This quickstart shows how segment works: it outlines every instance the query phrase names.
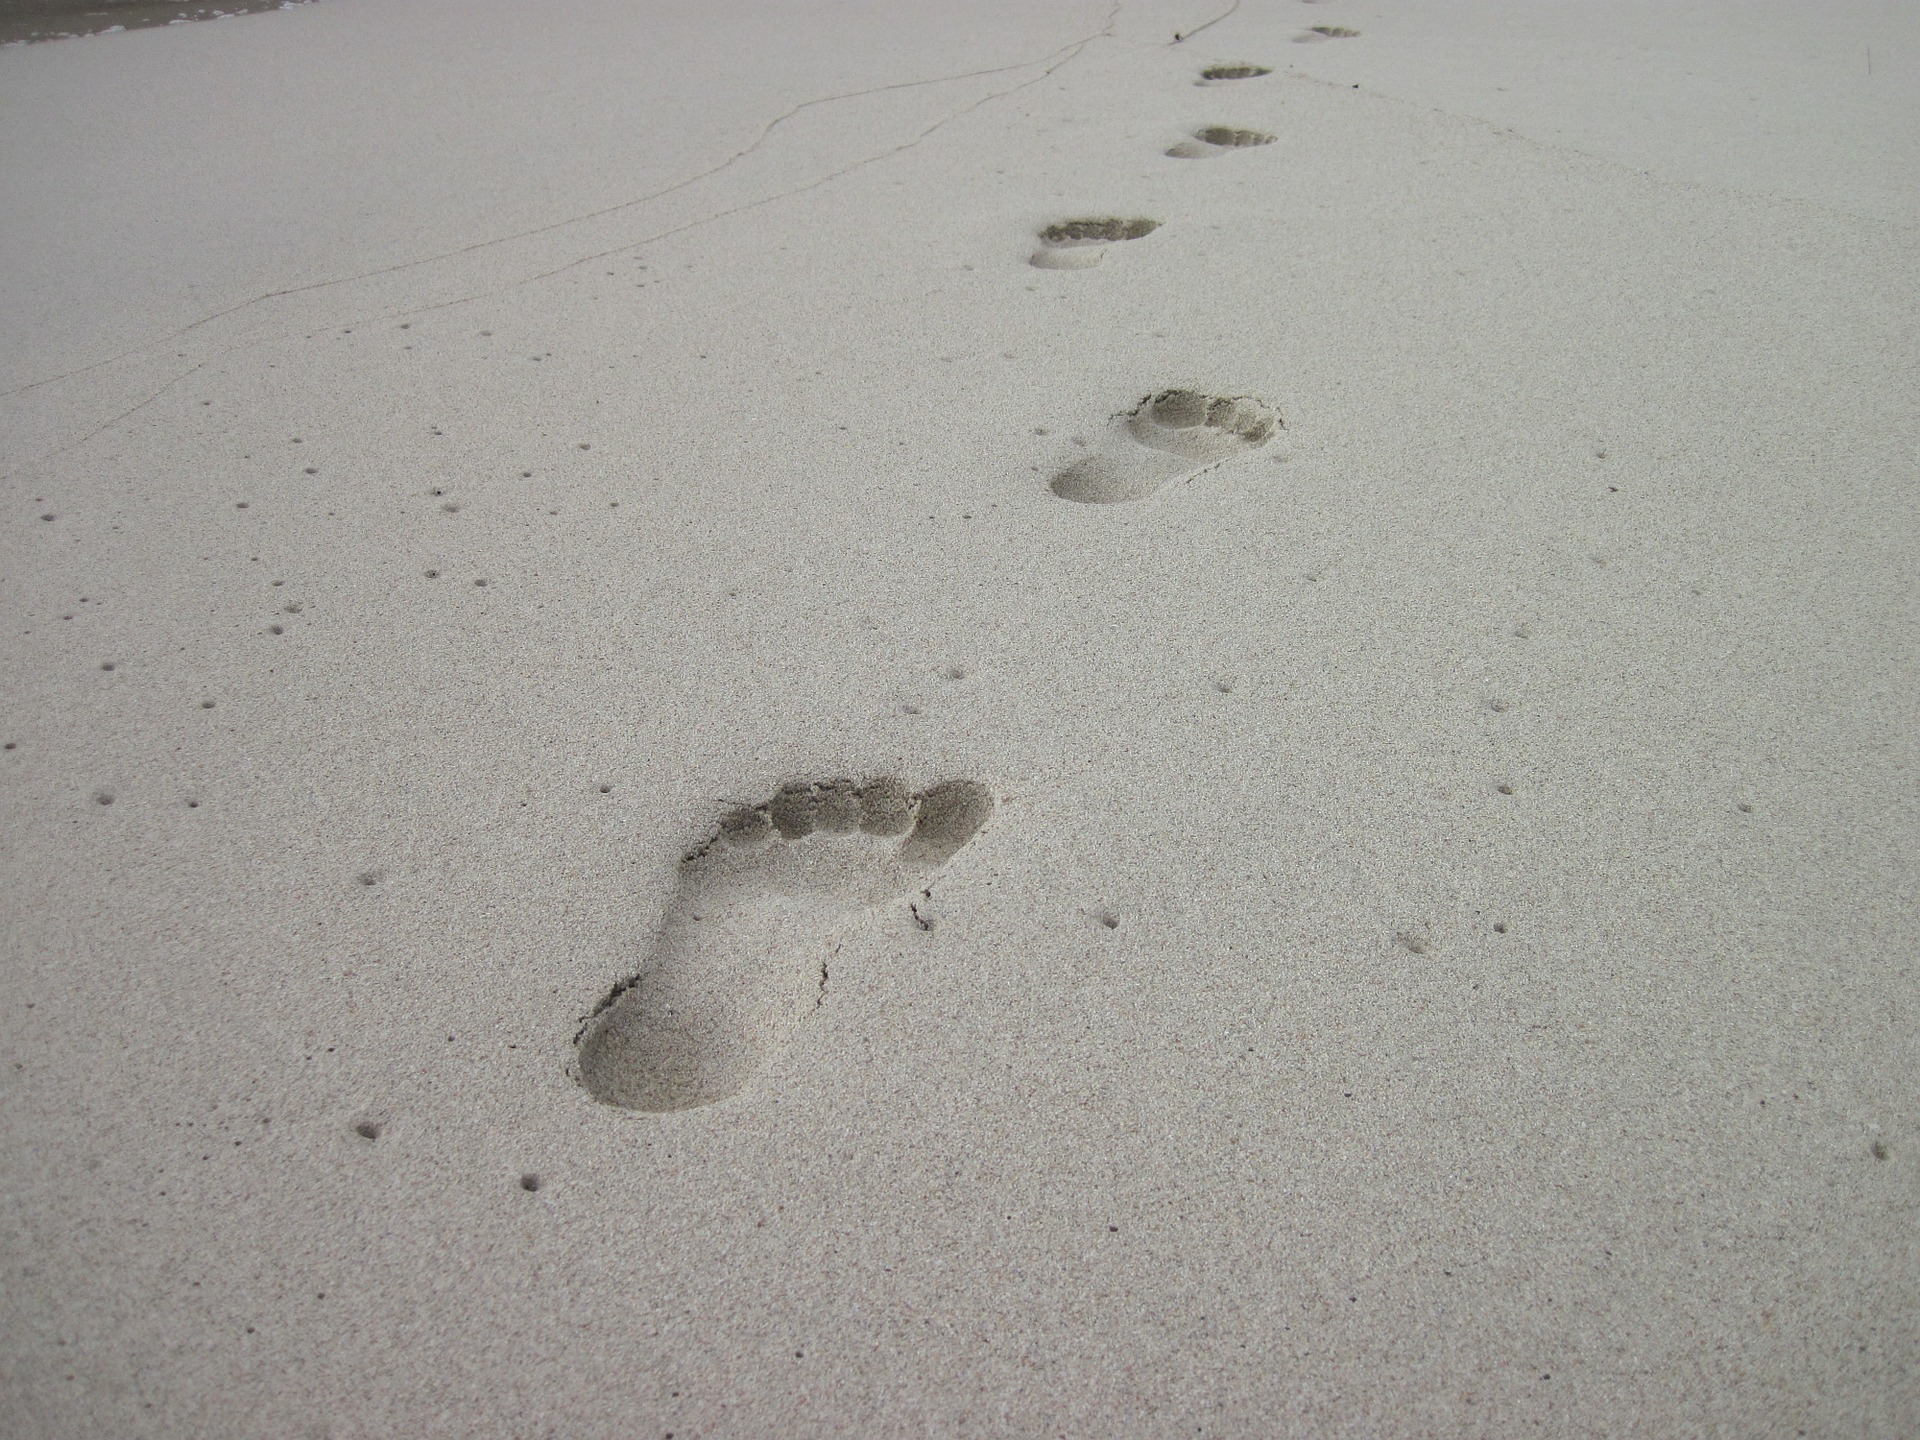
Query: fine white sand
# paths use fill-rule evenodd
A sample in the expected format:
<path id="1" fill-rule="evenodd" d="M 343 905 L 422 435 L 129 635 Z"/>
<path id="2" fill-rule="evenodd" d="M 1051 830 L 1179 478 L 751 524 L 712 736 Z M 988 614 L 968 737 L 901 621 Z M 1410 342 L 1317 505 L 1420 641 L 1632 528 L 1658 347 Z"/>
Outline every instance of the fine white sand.
<path id="1" fill-rule="evenodd" d="M 759 5 L 737 0 L 330 0 L 290 11 L 0 51 L 0 599 L 4 653 L 0 1435 L 43 1437 L 1054 1435 L 1909 1436 L 1920 1431 L 1920 1036 L 1915 1035 L 1920 24 L 1895 5 L 1379 3 L 984 3 Z M 1131 239 L 1039 238 L 1073 220 L 1159 223 Z M 583 1085 L 578 1037 L 600 1026 L 615 1077 Z M 1274 137 L 1184 156 L 1214 127 Z M 1272 74 L 1196 84 L 1225 61 Z"/>

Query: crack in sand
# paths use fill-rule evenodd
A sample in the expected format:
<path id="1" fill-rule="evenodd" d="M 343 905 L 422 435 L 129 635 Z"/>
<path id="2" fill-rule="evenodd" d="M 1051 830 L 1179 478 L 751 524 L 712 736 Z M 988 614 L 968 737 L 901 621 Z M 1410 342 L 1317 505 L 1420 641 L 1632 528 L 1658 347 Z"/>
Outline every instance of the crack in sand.
<path id="1" fill-rule="evenodd" d="M 595 261 L 690 231 L 736 214 L 808 192 L 862 168 L 909 151 L 948 124 L 988 104 L 1043 81 L 1080 55 L 1094 40 L 1109 37 L 1122 0 L 1113 0 L 1100 29 L 1034 60 L 819 97 L 803 101 L 767 122 L 753 141 L 715 165 L 648 194 L 611 206 L 423 257 L 353 274 L 265 292 L 214 312 L 176 330 L 100 360 L 2 392 L 0 399 L 7 399 L 127 360 L 158 345 L 174 343 L 211 323 L 266 302 L 396 274 L 587 223 L 655 202 L 729 169 L 758 151 L 781 126 L 809 109 L 878 94 L 940 85 L 1045 66 L 1037 76 L 983 97 L 947 115 L 899 145 L 854 162 L 804 185 L 729 207 L 657 233 L 591 254 L 492 289 L 436 304 L 355 318 L 354 324 L 436 311 L 502 294 Z M 162 397 L 166 392 L 213 361 L 269 341 L 251 340 L 222 349 L 170 380 L 135 405 L 68 444 L 42 454 L 7 472 L 7 478 L 82 446 Z"/>
<path id="2" fill-rule="evenodd" d="M 1178 45 L 1232 16 L 1240 8 L 1241 0 L 1233 0 L 1228 8 L 1219 15 L 1192 30 L 1184 32 L 1176 32 L 1170 45 Z"/>
<path id="3" fill-rule="evenodd" d="M 792 189 L 738 204 L 662 231 L 572 260 L 565 264 L 491 289 L 426 306 L 384 313 L 368 320 L 383 320 L 430 313 L 504 294 L 590 263 L 668 239 L 722 219 L 809 192 L 863 168 L 910 151 L 942 128 L 990 103 L 1042 82 L 1077 57 L 1091 42 L 1105 36 L 1119 7 L 1117 0 L 1110 11 L 1106 28 L 1052 54 L 1060 57 L 1031 79 L 985 96 L 937 120 L 915 136 L 887 150 L 870 155 Z"/>

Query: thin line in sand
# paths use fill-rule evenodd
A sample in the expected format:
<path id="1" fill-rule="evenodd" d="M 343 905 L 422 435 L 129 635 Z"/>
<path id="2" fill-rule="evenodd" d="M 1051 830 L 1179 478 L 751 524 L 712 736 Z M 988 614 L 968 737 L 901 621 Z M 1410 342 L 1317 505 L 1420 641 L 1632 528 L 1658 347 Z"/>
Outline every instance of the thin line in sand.
<path id="1" fill-rule="evenodd" d="M 1109 33 L 1120 1 L 1114 0 L 1102 30 L 1036 60 L 956 74 L 895 83 L 804 100 L 767 122 L 751 142 L 722 161 L 653 192 L 617 204 L 509 234 L 492 237 L 438 253 L 346 275 L 264 292 L 208 314 L 166 335 L 144 341 L 117 354 L 1 392 L 2 400 L 128 359 L 156 345 L 175 342 L 203 326 L 266 301 L 374 279 L 589 222 L 659 200 L 732 167 L 758 150 L 781 125 L 814 107 L 901 90 L 922 88 L 1027 69 L 1060 56 L 1060 65 L 1080 54 L 1087 44 Z M 1054 73 L 1057 64 L 1036 79 Z"/>
<path id="2" fill-rule="evenodd" d="M 1054 75 L 1098 39 L 1109 37 L 1122 0 L 1113 0 L 1101 29 L 1034 61 L 924 80 L 903 82 L 804 101 L 768 122 L 752 142 L 722 162 L 646 196 L 520 232 L 473 243 L 443 253 L 347 276 L 263 293 L 206 316 L 178 330 L 102 360 L 1 393 L 2 400 L 124 360 L 156 345 L 173 343 L 202 326 L 266 301 L 384 276 L 599 219 L 662 198 L 727 169 L 759 148 L 779 125 L 814 106 L 891 91 L 936 85 L 1046 65 L 1039 74 L 1001 91 L 993 92 L 941 118 L 911 139 L 792 189 L 745 202 L 487 290 L 430 305 L 352 317 L 353 325 L 429 313 L 504 294 L 592 262 L 670 238 L 724 218 L 811 191 L 855 171 L 914 148 L 942 128 L 989 103 L 1025 89 Z M 271 341 L 255 339 L 228 346 L 174 376 L 137 403 L 74 440 L 31 459 L 0 476 L 6 480 L 85 445 L 161 398 L 172 388 L 215 361 Z"/>
<path id="3" fill-rule="evenodd" d="M 1233 0 L 1226 11 L 1193 29 L 1185 32 L 1176 32 L 1169 46 L 1176 46 L 1218 23 L 1230 17 L 1240 8 L 1241 0 Z"/>

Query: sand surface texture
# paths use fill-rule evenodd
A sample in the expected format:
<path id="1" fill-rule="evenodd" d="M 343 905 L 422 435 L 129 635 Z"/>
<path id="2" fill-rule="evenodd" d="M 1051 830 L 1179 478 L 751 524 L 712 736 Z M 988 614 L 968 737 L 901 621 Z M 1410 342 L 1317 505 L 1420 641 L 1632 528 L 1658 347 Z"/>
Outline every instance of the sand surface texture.
<path id="1" fill-rule="evenodd" d="M 0 51 L 0 611 L 5 958 L 0 970 L 0 1434 L 27 1437 L 1062 1435 L 1910 1436 L 1920 1431 L 1920 1041 L 1915 1022 L 1920 397 L 1914 20 L 1895 6 L 1168 3 L 845 5 L 329 0 L 289 11 Z"/>

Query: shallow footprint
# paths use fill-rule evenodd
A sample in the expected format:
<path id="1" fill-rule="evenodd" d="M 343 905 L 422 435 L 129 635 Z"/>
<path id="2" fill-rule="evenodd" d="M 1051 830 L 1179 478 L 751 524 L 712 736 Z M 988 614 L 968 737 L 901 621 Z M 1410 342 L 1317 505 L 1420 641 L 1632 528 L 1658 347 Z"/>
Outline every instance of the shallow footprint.
<path id="1" fill-rule="evenodd" d="M 1274 143 L 1276 137 L 1265 132 L 1221 126 L 1210 126 L 1197 131 L 1190 137 L 1169 148 L 1165 153 L 1174 158 L 1206 159 L 1226 155 L 1236 150 Z"/>
<path id="2" fill-rule="evenodd" d="M 1063 221 L 1050 225 L 1038 233 L 1041 245 L 1030 258 L 1030 264 L 1039 268 L 1062 269 L 1090 268 L 1102 262 L 1107 244 L 1142 238 L 1159 228 L 1160 222 L 1145 218 L 1126 219 L 1107 217 Z"/>
<path id="3" fill-rule="evenodd" d="M 985 786 L 966 781 L 943 782 L 915 795 L 894 778 L 787 786 L 765 804 L 738 809 L 724 819 L 714 838 L 683 861 L 675 894 L 644 968 L 612 992 L 584 1027 L 578 1045 L 578 1078 L 595 1099 L 621 1108 L 662 1113 L 712 1103 L 740 1090 L 823 992 L 826 949 L 844 924 L 874 906 L 920 891 L 990 818 L 994 801 Z"/>
<path id="4" fill-rule="evenodd" d="M 1133 411 L 1113 418 L 1102 446 L 1055 475 L 1050 488 L 1061 498 L 1086 503 L 1117 503 L 1145 498 L 1173 479 L 1187 476 L 1265 445 L 1285 423 L 1273 408 L 1253 397 L 1219 397 L 1178 389 L 1161 392 L 1142 401 Z"/>
<path id="5" fill-rule="evenodd" d="M 1358 38 L 1361 32 L 1344 26 L 1315 26 L 1293 37 L 1295 43 L 1317 43 L 1329 39 Z"/>

